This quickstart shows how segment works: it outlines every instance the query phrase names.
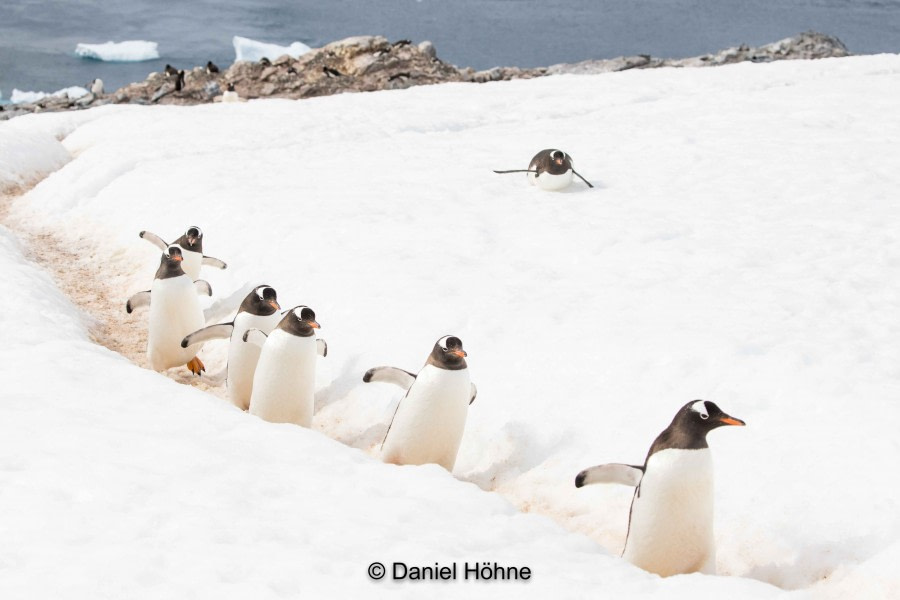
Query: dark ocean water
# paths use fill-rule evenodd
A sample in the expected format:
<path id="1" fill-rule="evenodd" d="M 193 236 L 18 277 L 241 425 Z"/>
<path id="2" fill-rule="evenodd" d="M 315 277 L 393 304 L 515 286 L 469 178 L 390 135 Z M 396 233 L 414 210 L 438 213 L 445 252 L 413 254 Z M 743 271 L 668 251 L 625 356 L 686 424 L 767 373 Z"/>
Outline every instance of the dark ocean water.
<path id="1" fill-rule="evenodd" d="M 854 54 L 900 52 L 900 0 L 365 0 L 225 0 L 170 3 L 150 0 L 0 0 L 0 92 L 7 101 L 13 88 L 49 92 L 72 85 L 85 85 L 95 77 L 103 78 L 108 91 L 142 78 L 169 63 L 185 69 L 211 60 L 225 68 L 235 59 L 231 40 L 234 35 L 285 45 L 298 40 L 314 47 L 351 35 L 379 34 L 391 39 L 432 40 L 442 60 L 478 69 L 501 65 L 526 67 L 643 53 L 661 57 L 693 56 L 744 43 L 755 45 L 771 42 L 810 29 L 838 36 Z M 97 43 L 138 39 L 158 42 L 161 59 L 138 63 L 105 63 L 76 57 L 73 50 L 78 42 Z"/>

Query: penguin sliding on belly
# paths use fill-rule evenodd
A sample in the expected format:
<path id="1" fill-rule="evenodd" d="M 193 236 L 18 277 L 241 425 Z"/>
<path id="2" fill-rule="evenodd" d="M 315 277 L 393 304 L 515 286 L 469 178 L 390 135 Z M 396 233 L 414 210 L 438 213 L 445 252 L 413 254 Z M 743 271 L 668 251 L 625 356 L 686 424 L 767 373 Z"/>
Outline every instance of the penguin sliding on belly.
<path id="1" fill-rule="evenodd" d="M 476 387 L 471 383 L 461 339 L 453 336 L 444 336 L 437 341 L 423 368 L 416 374 L 392 367 L 378 367 L 368 370 L 362 381 L 393 383 L 407 390 L 405 397 L 401 399 L 382 443 L 381 454 L 385 462 L 401 465 L 437 464 L 452 472 L 464 430 L 469 405 L 476 399 Z"/>
<path id="2" fill-rule="evenodd" d="M 706 437 L 708 432 L 720 426 L 745 426 L 744 421 L 731 417 L 711 401 L 695 400 L 682 407 L 669 425 L 653 442 L 643 466 L 619 464 L 605 464 L 585 469 L 576 476 L 575 487 L 600 483 L 618 483 L 636 487 L 630 511 L 629 524 L 623 558 L 643 569 L 664 576 L 698 572 L 715 575 L 716 557 L 713 529 L 713 465 Z"/>
<path id="3" fill-rule="evenodd" d="M 203 327 L 205 321 L 197 294 L 203 293 L 211 297 L 212 291 L 207 281 L 192 281 L 182 268 L 182 254 L 179 246 L 170 246 L 162 257 L 151 290 L 136 293 L 128 301 L 125 308 L 130 315 L 138 307 L 149 306 L 149 324 L 147 353 L 153 369 L 159 371 L 185 364 L 196 376 L 206 369 L 197 356 L 202 344 L 184 348 L 180 344 L 185 335 Z"/>
<path id="4" fill-rule="evenodd" d="M 567 187 L 573 182 L 573 174 L 579 177 L 589 188 L 594 188 L 592 184 L 574 170 L 572 158 L 563 151 L 556 149 L 545 149 L 536 154 L 531 161 L 527 170 L 493 170 L 497 174 L 517 173 L 526 172 L 529 184 L 536 185 L 542 189 L 550 191 L 558 191 Z"/>
<path id="5" fill-rule="evenodd" d="M 203 233 L 198 226 L 190 226 L 184 234 L 169 245 L 160 237 L 150 231 L 141 231 L 139 236 L 155 245 L 164 252 L 171 245 L 177 246 L 181 249 L 183 258 L 182 269 L 194 280 L 199 279 L 199 273 L 202 265 L 223 269 L 227 267 L 226 263 L 219 259 L 203 255 Z"/>
<path id="6" fill-rule="evenodd" d="M 267 336 L 258 329 L 250 329 L 243 334 L 242 339 L 246 344 L 253 344 L 262 348 L 253 381 L 249 412 L 267 421 L 278 423 L 292 423 L 305 427 L 310 427 L 314 410 L 315 368 L 318 355 L 327 356 L 327 344 L 322 340 L 316 338 L 315 330 L 320 328 L 312 309 L 301 305 L 287 311 L 275 329 Z"/>
<path id="7" fill-rule="evenodd" d="M 229 398 L 235 405 L 245 411 L 249 408 L 254 375 L 260 355 L 260 348 L 253 344 L 245 344 L 242 337 L 249 329 L 256 329 L 267 335 L 275 328 L 281 319 L 280 310 L 275 289 L 266 285 L 260 285 L 253 289 L 243 300 L 233 321 L 210 326 L 191 333 L 181 341 L 181 347 L 186 348 L 195 344 L 215 339 L 230 338 L 228 357 L 226 386 Z"/>

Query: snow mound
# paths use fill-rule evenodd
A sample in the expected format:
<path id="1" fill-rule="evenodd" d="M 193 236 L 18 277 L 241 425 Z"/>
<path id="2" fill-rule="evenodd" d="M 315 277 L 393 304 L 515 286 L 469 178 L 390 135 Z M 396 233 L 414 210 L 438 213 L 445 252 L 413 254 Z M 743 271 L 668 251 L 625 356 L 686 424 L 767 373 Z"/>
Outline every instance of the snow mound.
<path id="1" fill-rule="evenodd" d="M 233 42 L 235 53 L 235 62 L 242 61 L 257 61 L 264 57 L 274 59 L 284 55 L 288 55 L 295 58 L 310 51 L 310 47 L 298 41 L 288 46 L 283 46 L 262 42 L 239 36 L 233 36 Z"/>
<path id="2" fill-rule="evenodd" d="M 70 99 L 77 99 L 89 93 L 88 89 L 78 86 L 73 86 L 50 93 L 45 92 L 25 91 L 19 90 L 14 88 L 10 100 L 12 104 L 27 103 L 33 103 L 47 97 L 61 97 L 66 96 Z"/>
<path id="3" fill-rule="evenodd" d="M 79 43 L 76 47 L 75 52 L 79 57 L 107 62 L 138 62 L 152 60 L 159 58 L 158 46 L 156 42 L 133 40 L 131 41 L 115 42 L 109 41 L 102 44 L 95 44 Z"/>
<path id="4" fill-rule="evenodd" d="M 1 128 L 0 133 L 0 192 L 35 180 L 59 168 L 70 160 L 70 155 L 59 141 L 51 135 L 38 131 L 21 131 L 16 128 Z"/>

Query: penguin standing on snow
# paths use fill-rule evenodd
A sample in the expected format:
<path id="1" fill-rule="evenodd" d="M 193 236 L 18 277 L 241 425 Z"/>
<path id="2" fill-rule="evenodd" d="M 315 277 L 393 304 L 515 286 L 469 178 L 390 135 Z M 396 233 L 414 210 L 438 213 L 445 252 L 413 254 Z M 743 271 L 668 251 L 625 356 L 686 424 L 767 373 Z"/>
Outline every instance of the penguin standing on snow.
<path id="1" fill-rule="evenodd" d="M 254 375 L 260 355 L 260 348 L 253 344 L 243 343 L 243 336 L 249 329 L 256 329 L 267 335 L 276 327 L 281 318 L 276 289 L 266 285 L 260 285 L 253 289 L 243 300 L 233 321 L 203 328 L 188 335 L 180 342 L 183 348 L 214 339 L 230 338 L 226 385 L 229 398 L 235 405 L 245 411 L 249 408 Z"/>
<path id="2" fill-rule="evenodd" d="M 141 231 L 139 236 L 157 246 L 164 252 L 171 245 L 178 246 L 182 253 L 183 258 L 182 269 L 194 280 L 199 279 L 201 264 L 225 270 L 227 264 L 219 259 L 203 255 L 203 233 L 198 226 L 190 226 L 185 233 L 171 244 L 168 244 L 157 235 L 148 231 Z"/>
<path id="3" fill-rule="evenodd" d="M 706 439 L 708 432 L 721 426 L 745 426 L 744 421 L 731 417 L 710 401 L 696 400 L 683 405 L 670 424 L 653 442 L 643 466 L 619 464 L 605 464 L 585 469 L 576 476 L 575 487 L 599 483 L 618 483 L 636 487 L 632 503 L 623 558 L 643 569 L 664 576 L 697 572 L 715 574 L 716 556 L 713 532 L 713 468 L 711 455 Z"/>
<path id="4" fill-rule="evenodd" d="M 327 344 L 322 340 L 316 338 L 315 330 L 321 328 L 312 309 L 302 305 L 287 311 L 275 329 L 267 336 L 258 329 L 251 329 L 244 333 L 242 341 L 262 347 L 253 382 L 249 412 L 267 421 L 278 423 L 291 423 L 310 428 L 314 410 L 315 370 L 317 355 L 327 356 Z"/>
<path id="5" fill-rule="evenodd" d="M 229 82 L 225 91 L 222 96 L 222 102 L 226 103 L 239 102 L 240 98 L 236 91 L 233 83 Z"/>
<path id="6" fill-rule="evenodd" d="M 196 345 L 185 349 L 181 345 L 182 339 L 189 333 L 200 329 L 206 322 L 197 296 L 198 292 L 211 296 L 212 290 L 206 281 L 193 281 L 182 269 L 182 254 L 179 247 L 172 245 L 162 256 L 151 290 L 136 293 L 128 301 L 125 308 L 129 314 L 139 307 L 149 305 L 150 310 L 147 354 L 154 370 L 161 371 L 184 364 L 197 376 L 206 369 L 197 355 L 202 345 Z"/>
<path id="7" fill-rule="evenodd" d="M 563 151 L 556 149 L 545 149 L 536 154 L 531 161 L 527 170 L 495 170 L 494 172 L 500 174 L 526 172 L 529 184 L 536 185 L 542 189 L 550 191 L 558 191 L 567 187 L 573 182 L 573 174 L 577 176 L 590 188 L 595 187 L 574 170 L 572 158 Z"/>
<path id="8" fill-rule="evenodd" d="M 393 383 L 407 390 L 405 397 L 401 399 L 382 443 L 382 459 L 386 462 L 401 465 L 417 465 L 434 463 L 442 466 L 449 471 L 453 470 L 464 430 L 469 405 L 475 400 L 476 387 L 471 383 L 462 342 L 459 338 L 447 335 L 436 342 L 423 368 L 416 374 L 392 367 L 378 367 L 368 370 L 362 381 Z"/>

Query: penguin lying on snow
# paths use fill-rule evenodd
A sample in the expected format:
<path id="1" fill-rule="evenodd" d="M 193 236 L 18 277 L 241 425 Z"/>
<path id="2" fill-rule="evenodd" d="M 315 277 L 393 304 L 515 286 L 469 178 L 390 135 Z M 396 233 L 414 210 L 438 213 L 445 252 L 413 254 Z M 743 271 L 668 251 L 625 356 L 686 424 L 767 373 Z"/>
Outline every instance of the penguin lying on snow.
<path id="1" fill-rule="evenodd" d="M 315 330 L 321 328 L 312 309 L 301 305 L 288 310 L 275 329 L 267 336 L 258 329 L 248 329 L 241 338 L 248 344 L 253 344 L 262 348 L 253 381 L 249 412 L 267 421 L 279 423 L 292 423 L 305 427 L 310 427 L 314 411 L 315 369 L 317 355 L 327 356 L 327 344 L 322 340 L 316 338 Z"/>
<path id="2" fill-rule="evenodd" d="M 151 290 L 136 293 L 126 302 L 126 309 L 129 314 L 139 307 L 150 306 L 147 353 L 153 369 L 159 371 L 185 364 L 196 376 L 206 369 L 197 356 L 202 344 L 184 349 L 181 345 L 182 339 L 189 333 L 201 328 L 206 322 L 197 296 L 198 292 L 211 296 L 213 292 L 206 281 L 192 281 L 182 268 L 182 254 L 179 247 L 172 245 L 162 257 Z"/>
<path id="3" fill-rule="evenodd" d="M 572 158 L 563 151 L 556 149 L 544 149 L 534 156 L 526 170 L 493 170 L 497 174 L 518 173 L 522 172 L 528 173 L 527 177 L 530 183 L 546 190 L 555 191 L 563 189 L 569 186 L 573 179 L 573 174 L 578 176 L 589 188 L 595 187 L 574 170 Z"/>
<path id="4" fill-rule="evenodd" d="M 260 285 L 253 289 L 243 300 L 233 321 L 205 327 L 186 336 L 180 343 L 183 348 L 199 343 L 215 339 L 230 338 L 228 357 L 226 386 L 229 398 L 235 405 L 245 411 L 249 408 L 254 375 L 260 355 L 260 348 L 255 345 L 243 343 L 243 336 L 249 329 L 256 329 L 268 335 L 281 320 L 280 309 L 275 288 L 265 285 Z"/>
<path id="5" fill-rule="evenodd" d="M 155 245 L 164 252 L 171 245 L 177 246 L 181 249 L 183 258 L 182 269 L 194 280 L 199 279 L 200 265 L 205 265 L 223 269 L 227 267 L 226 263 L 219 259 L 203 255 L 203 233 L 198 226 L 190 226 L 185 233 L 171 244 L 167 244 L 164 240 L 154 233 L 147 231 L 141 231 L 139 236 Z"/>
<path id="6" fill-rule="evenodd" d="M 362 381 L 393 383 L 407 390 L 405 397 L 399 403 L 382 444 L 382 459 L 386 462 L 401 465 L 439 464 L 449 471 L 453 469 L 464 430 L 469 405 L 474 401 L 477 393 L 475 385 L 471 383 L 462 342 L 459 338 L 447 335 L 436 342 L 423 368 L 416 374 L 393 367 L 378 367 L 368 370 Z"/>
<path id="7" fill-rule="evenodd" d="M 707 432 L 721 426 L 745 426 L 744 421 L 731 417 L 710 401 L 696 400 L 683 405 L 670 424 L 653 442 L 643 466 L 619 464 L 605 464 L 583 470 L 576 476 L 575 487 L 600 483 L 618 483 L 636 487 L 630 511 L 629 524 L 623 558 L 639 567 L 662 576 L 699 572 L 715 575 L 716 557 L 713 530 L 713 474 L 711 454 L 706 439 Z"/>

